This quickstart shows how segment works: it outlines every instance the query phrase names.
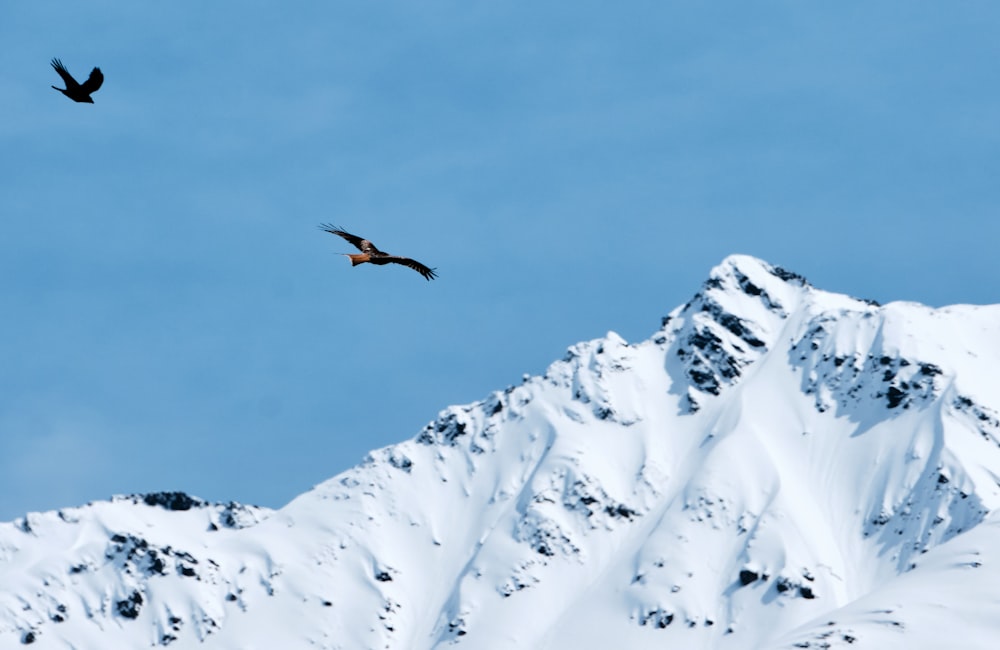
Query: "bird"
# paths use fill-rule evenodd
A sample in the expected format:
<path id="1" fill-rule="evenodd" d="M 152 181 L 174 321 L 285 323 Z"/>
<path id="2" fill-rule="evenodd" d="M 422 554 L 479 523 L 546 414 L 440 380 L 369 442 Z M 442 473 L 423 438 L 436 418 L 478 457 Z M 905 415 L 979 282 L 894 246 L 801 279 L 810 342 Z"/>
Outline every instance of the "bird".
<path id="1" fill-rule="evenodd" d="M 383 265 L 389 263 L 401 264 L 418 272 L 428 281 L 437 277 L 435 270 L 413 259 L 389 254 L 381 251 L 367 239 L 351 234 L 339 228 L 326 224 L 322 224 L 318 227 L 326 232 L 342 237 L 362 252 L 358 254 L 342 254 L 350 258 L 352 267 L 366 262 L 378 265 Z"/>
<path id="2" fill-rule="evenodd" d="M 52 85 L 52 88 L 61 92 L 66 96 L 76 102 L 83 103 L 94 103 L 90 95 L 98 90 L 104 82 L 104 76 L 99 67 L 94 67 L 88 78 L 83 84 L 79 84 L 67 70 L 58 58 L 54 58 L 51 62 L 51 65 L 64 81 L 66 88 L 62 89 Z"/>

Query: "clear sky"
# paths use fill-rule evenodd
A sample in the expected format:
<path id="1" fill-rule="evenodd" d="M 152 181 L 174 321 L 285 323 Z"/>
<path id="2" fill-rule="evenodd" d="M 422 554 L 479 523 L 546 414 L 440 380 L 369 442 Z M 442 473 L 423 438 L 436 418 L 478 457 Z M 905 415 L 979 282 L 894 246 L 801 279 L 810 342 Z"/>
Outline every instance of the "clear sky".
<path id="1" fill-rule="evenodd" d="M 882 301 L 911 300 L 934 304 L 999 302 L 997 207 L 1000 203 L 1000 4 L 993 2 L 419 2 L 101 1 L 74 3 L 33 0 L 0 7 L 0 218 L 0 520 L 125 493 L 169 490 L 274 507 L 360 461 L 368 450 L 412 437 L 446 405 L 473 401 L 542 370 L 571 344 L 615 330 L 632 342 L 650 337 L 662 315 L 691 297 L 712 267 L 730 253 L 748 253 L 802 274 L 818 287 Z M 402 267 L 349 266 L 350 245 L 316 229 L 326 221 L 439 269 L 433 283 Z M 49 87 L 62 84 L 48 62 L 57 56 L 80 81 L 97 65 L 107 77 L 92 105 L 74 103 Z"/>

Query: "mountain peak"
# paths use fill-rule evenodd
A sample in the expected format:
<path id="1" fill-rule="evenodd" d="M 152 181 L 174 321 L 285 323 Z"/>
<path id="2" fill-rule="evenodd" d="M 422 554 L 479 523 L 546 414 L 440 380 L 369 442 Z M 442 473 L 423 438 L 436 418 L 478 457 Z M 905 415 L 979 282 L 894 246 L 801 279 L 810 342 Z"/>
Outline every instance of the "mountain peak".
<path id="1" fill-rule="evenodd" d="M 684 412 L 696 412 L 700 407 L 700 394 L 718 395 L 723 387 L 736 383 L 746 369 L 771 348 L 787 317 L 798 308 L 811 287 L 803 277 L 748 255 L 731 255 L 713 269 L 697 294 L 686 304 L 674 310 L 662 320 L 662 334 L 653 339 L 662 345 L 671 342 L 672 356 L 679 358 L 680 366 L 669 371 L 685 392 Z"/>
<path id="2" fill-rule="evenodd" d="M 772 316 L 783 318 L 796 308 L 804 295 L 812 289 L 811 285 L 801 276 L 748 255 L 730 255 L 713 268 L 700 290 L 688 303 L 676 309 L 664 318 L 664 324 L 678 316 L 703 311 L 718 315 L 724 313 L 736 319 L 770 321 Z"/>
<path id="3" fill-rule="evenodd" d="M 749 255 L 741 254 L 733 254 L 728 256 L 718 265 L 712 269 L 709 275 L 710 281 L 714 280 L 725 281 L 731 279 L 745 292 L 750 285 L 767 288 L 773 281 L 778 281 L 798 287 L 806 287 L 810 286 L 807 280 L 802 276 L 778 266 L 774 266 L 763 260 Z"/>
<path id="4" fill-rule="evenodd" d="M 315 487 L 276 512 L 208 503 L 180 492 L 133 495 L 0 525 L 0 647 L 239 647 L 435 649 L 461 645 L 479 648 L 705 647 L 710 649 L 843 647 L 930 648 L 955 646 L 992 649 L 1000 625 L 990 604 L 1000 600 L 1000 407 L 995 369 L 1000 362 L 1000 307 L 930 309 L 903 302 L 880 306 L 816 289 L 799 276 L 749 256 L 733 255 L 721 262 L 689 302 L 672 311 L 649 340 L 630 345 L 614 333 L 574 345 L 544 373 L 471 404 L 447 407 L 412 439 L 372 452 L 363 463 Z"/>

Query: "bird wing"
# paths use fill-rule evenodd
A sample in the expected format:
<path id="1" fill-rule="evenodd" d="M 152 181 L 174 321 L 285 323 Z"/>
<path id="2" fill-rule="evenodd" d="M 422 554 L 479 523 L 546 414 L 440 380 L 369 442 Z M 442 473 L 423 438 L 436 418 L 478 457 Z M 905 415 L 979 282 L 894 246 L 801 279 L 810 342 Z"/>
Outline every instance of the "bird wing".
<path id="1" fill-rule="evenodd" d="M 320 228 L 326 232 L 340 236 L 360 250 L 364 251 L 363 245 L 364 239 L 328 224 L 321 224 Z"/>
<path id="2" fill-rule="evenodd" d="M 104 76 L 99 67 L 94 67 L 88 78 L 81 86 L 81 90 L 88 94 L 95 92 L 100 88 L 104 80 Z"/>
<path id="3" fill-rule="evenodd" d="M 51 61 L 51 65 L 63 80 L 66 86 L 67 90 L 80 86 L 57 57 Z"/>
<path id="4" fill-rule="evenodd" d="M 382 259 L 389 262 L 403 265 L 416 271 L 422 275 L 428 281 L 437 277 L 434 270 L 419 262 L 410 258 L 403 257 L 392 255 L 387 255 L 381 258 Z"/>

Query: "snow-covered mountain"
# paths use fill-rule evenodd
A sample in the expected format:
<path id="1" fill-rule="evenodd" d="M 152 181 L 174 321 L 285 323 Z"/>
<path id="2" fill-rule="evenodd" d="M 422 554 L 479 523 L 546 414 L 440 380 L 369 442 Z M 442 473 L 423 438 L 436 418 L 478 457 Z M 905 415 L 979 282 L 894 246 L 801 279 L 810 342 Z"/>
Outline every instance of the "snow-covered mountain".
<path id="1" fill-rule="evenodd" d="M 560 649 L 651 648 L 996 648 L 1000 623 L 1000 306 L 930 308 L 910 303 L 877 304 L 817 290 L 801 277 L 748 256 L 731 256 L 716 268 L 692 300 L 671 312 L 651 339 L 631 345 L 615 335 L 575 345 L 544 373 L 472 404 L 447 408 L 412 440 L 372 452 L 366 462 L 316 487 L 277 511 L 230 504 L 209 504 L 180 493 L 140 495 L 25 517 L 0 526 L 0 648 L 261 648 L 422 649 L 447 647 Z"/>

